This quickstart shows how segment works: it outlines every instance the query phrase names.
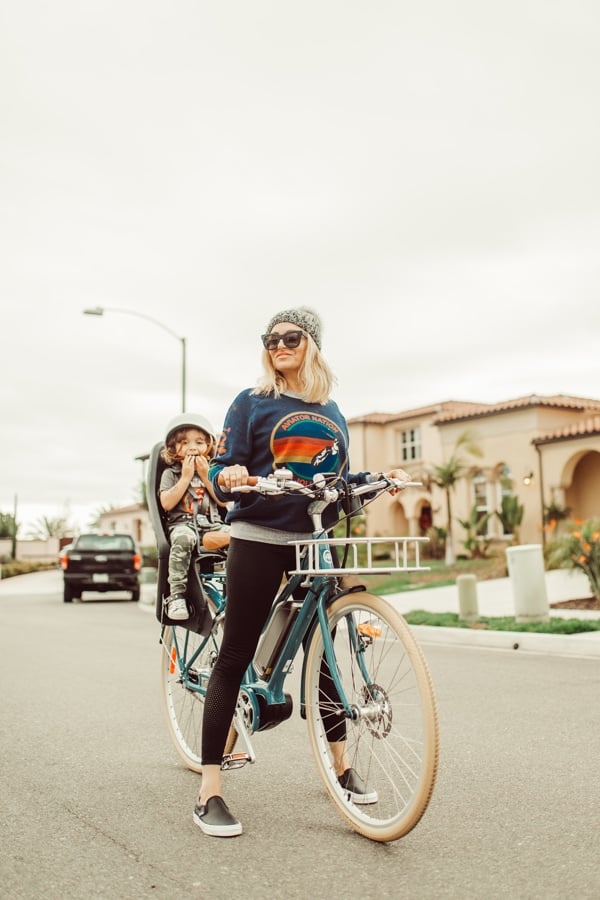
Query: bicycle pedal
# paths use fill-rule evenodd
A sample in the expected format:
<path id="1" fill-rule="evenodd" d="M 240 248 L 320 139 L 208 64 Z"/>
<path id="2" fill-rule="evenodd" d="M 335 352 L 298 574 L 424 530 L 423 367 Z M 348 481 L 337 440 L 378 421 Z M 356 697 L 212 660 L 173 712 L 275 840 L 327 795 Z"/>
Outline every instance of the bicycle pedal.
<path id="1" fill-rule="evenodd" d="M 224 771 L 240 768 L 244 766 L 247 763 L 253 761 L 248 753 L 234 753 L 224 755 L 221 764 L 221 770 Z"/>

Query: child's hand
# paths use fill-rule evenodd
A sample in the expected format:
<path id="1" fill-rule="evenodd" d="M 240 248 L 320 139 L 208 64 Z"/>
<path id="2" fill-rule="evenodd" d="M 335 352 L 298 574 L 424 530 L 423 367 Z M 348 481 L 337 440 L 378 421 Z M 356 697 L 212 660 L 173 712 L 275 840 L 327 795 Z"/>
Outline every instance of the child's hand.
<path id="1" fill-rule="evenodd" d="M 207 458 L 199 455 L 195 457 L 195 470 L 198 475 L 205 481 L 208 477 L 209 463 Z"/>
<path id="2" fill-rule="evenodd" d="M 195 467 L 195 461 L 198 457 L 194 456 L 196 455 L 187 454 L 184 458 L 182 462 L 182 476 L 190 481 L 194 475 Z"/>

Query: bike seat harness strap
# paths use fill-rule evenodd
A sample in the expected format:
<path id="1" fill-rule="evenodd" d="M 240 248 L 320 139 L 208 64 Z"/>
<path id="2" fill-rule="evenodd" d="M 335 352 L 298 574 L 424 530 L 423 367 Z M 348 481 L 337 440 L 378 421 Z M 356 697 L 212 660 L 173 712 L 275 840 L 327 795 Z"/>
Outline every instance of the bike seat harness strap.
<path id="1" fill-rule="evenodd" d="M 190 484 L 188 491 L 192 500 L 192 523 L 195 529 L 199 548 L 202 547 L 201 533 L 212 528 L 219 523 L 220 519 L 217 508 L 206 487 L 200 502 L 196 492 Z M 203 527 L 199 521 L 199 517 L 205 518 L 207 524 Z"/>

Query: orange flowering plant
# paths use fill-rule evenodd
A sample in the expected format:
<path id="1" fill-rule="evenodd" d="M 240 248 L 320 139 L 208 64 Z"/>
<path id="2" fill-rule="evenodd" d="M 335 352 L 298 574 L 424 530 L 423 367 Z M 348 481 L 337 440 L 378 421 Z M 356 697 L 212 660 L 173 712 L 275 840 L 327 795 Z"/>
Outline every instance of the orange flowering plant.
<path id="1" fill-rule="evenodd" d="M 600 518 L 593 518 L 582 522 L 574 521 L 567 523 L 565 532 L 556 541 L 551 547 L 548 558 L 550 564 L 561 568 L 578 569 L 582 571 L 587 575 L 593 595 L 600 600 Z"/>

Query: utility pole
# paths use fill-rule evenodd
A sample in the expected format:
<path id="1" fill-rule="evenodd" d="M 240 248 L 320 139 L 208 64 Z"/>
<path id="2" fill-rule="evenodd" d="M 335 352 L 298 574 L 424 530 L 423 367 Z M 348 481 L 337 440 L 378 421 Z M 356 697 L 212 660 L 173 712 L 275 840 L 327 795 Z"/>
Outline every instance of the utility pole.
<path id="1" fill-rule="evenodd" d="M 13 531 L 12 538 L 11 557 L 14 562 L 16 559 L 17 531 L 17 511 L 18 499 L 16 494 L 14 495 L 13 516 Z"/>

